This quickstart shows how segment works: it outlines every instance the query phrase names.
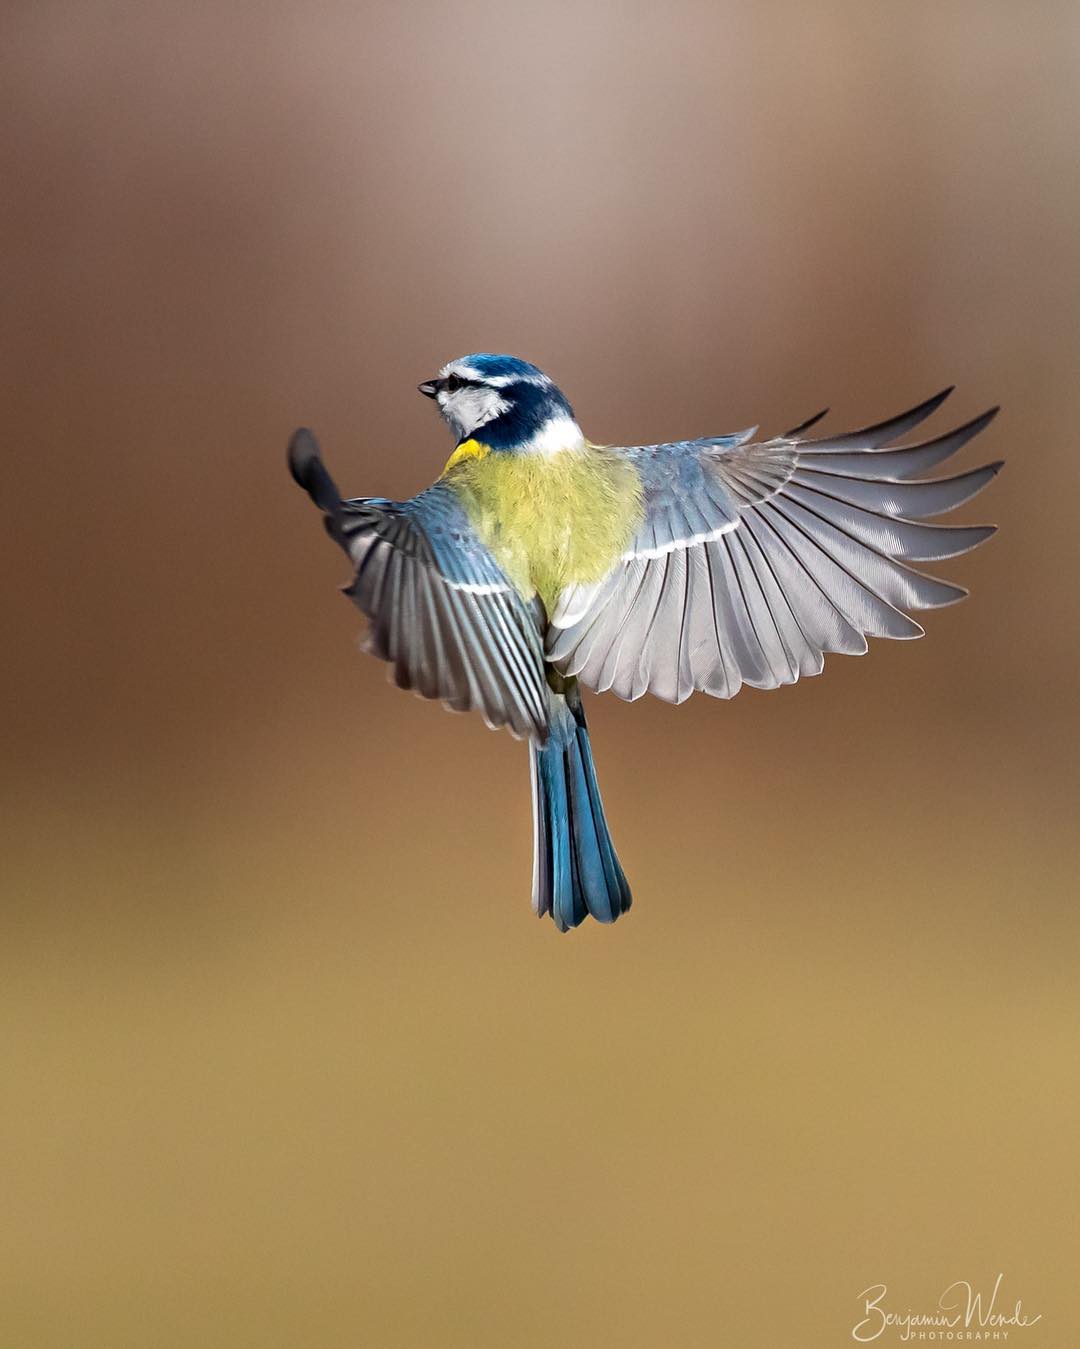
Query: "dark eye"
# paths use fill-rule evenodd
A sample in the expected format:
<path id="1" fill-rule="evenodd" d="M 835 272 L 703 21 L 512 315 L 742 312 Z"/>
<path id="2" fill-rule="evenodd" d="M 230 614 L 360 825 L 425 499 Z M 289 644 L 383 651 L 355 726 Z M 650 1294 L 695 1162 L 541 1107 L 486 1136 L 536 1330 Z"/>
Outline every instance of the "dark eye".
<path id="1" fill-rule="evenodd" d="M 467 382 L 457 375 L 453 373 L 447 377 L 445 384 L 446 392 L 453 393 L 457 391 Z"/>

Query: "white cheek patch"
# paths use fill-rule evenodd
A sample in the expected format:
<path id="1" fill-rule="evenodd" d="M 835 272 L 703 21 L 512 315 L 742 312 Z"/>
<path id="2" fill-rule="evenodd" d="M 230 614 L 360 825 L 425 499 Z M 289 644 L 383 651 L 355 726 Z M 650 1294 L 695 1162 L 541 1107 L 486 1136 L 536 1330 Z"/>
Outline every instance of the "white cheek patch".
<path id="1" fill-rule="evenodd" d="M 453 393 L 441 391 L 437 398 L 442 413 L 460 437 L 468 436 L 506 411 L 511 406 L 496 390 L 486 386 L 461 388 Z"/>

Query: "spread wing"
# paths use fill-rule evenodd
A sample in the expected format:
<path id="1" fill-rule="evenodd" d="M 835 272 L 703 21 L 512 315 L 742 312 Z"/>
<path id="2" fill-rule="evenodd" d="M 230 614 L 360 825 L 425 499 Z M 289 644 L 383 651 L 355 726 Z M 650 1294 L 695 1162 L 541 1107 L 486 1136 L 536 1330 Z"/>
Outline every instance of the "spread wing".
<path id="1" fill-rule="evenodd" d="M 476 534 L 451 487 L 440 482 L 405 503 L 376 498 L 343 501 L 320 458 L 317 441 L 304 429 L 293 436 L 288 456 L 293 476 L 325 513 L 328 531 L 349 555 L 357 571 L 345 591 L 371 621 L 364 648 L 392 665 L 395 683 L 457 710 L 479 709 L 491 727 L 507 725 L 514 734 L 546 741 L 548 731 L 547 694 L 540 634 L 534 617 Z"/>
<path id="2" fill-rule="evenodd" d="M 920 522 L 953 509 L 982 490 L 1002 466 L 997 463 L 949 478 L 921 479 L 987 425 L 997 408 L 936 439 L 906 448 L 885 449 L 930 415 L 951 389 L 904 414 L 860 431 L 814 440 L 800 438 L 823 413 L 784 436 L 756 444 L 746 435 L 622 450 L 641 473 L 646 518 L 625 555 L 611 572 L 595 585 L 567 588 L 556 608 L 548 635 L 548 660 L 593 688 L 633 700 L 648 691 L 678 703 L 696 690 L 731 698 L 743 684 L 770 689 L 822 671 L 825 651 L 865 654 L 868 636 L 912 638 L 924 631 L 905 611 L 950 605 L 968 592 L 913 569 L 908 563 L 950 558 L 966 552 L 994 533 L 994 526 L 953 527 Z"/>

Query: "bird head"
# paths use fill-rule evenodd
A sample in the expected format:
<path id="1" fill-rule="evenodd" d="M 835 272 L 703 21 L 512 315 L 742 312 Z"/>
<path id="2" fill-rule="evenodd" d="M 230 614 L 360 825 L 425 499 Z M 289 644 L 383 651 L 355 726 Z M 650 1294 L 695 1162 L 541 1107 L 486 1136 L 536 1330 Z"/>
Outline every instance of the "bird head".
<path id="1" fill-rule="evenodd" d="M 569 402 L 548 376 L 530 363 L 508 355 L 477 353 L 449 362 L 439 373 L 438 378 L 420 383 L 418 391 L 435 400 L 443 417 L 461 442 L 478 436 L 492 450 L 514 453 L 549 453 L 580 447 L 584 442 Z"/>

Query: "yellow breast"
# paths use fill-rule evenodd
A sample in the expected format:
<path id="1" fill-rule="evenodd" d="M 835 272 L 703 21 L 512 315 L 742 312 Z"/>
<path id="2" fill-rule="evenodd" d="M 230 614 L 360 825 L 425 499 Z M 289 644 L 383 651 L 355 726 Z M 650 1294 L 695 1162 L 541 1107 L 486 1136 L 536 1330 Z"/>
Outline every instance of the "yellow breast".
<path id="1" fill-rule="evenodd" d="M 630 464 L 609 450 L 586 443 L 582 448 L 548 455 L 495 452 L 473 439 L 459 446 L 443 471 L 461 498 L 474 529 L 525 598 L 538 593 L 549 613 L 566 584 L 595 582 L 607 573 L 625 550 L 643 515 L 639 477 Z"/>

